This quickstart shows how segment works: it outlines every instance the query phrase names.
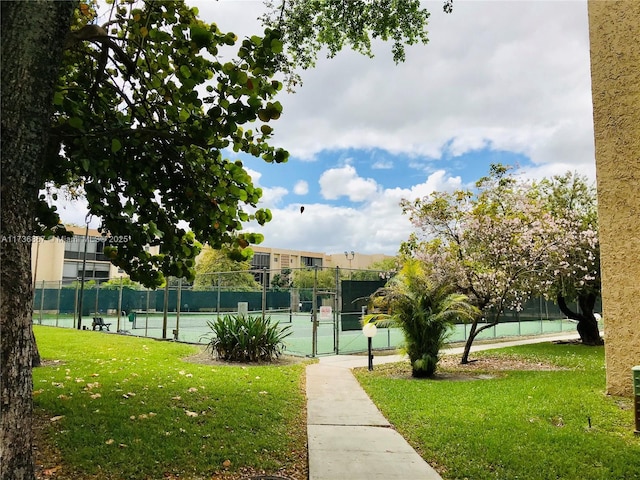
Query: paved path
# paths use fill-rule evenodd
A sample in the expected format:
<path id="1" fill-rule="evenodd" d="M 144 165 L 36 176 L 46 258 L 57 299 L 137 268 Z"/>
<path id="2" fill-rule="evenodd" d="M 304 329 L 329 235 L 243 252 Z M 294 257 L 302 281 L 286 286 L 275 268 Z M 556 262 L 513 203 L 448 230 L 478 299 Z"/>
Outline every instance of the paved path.
<path id="1" fill-rule="evenodd" d="M 367 366 L 367 355 L 339 355 L 319 358 L 319 363 L 310 365 L 306 368 L 307 418 L 309 460 L 309 480 L 437 480 L 441 478 L 394 429 L 369 398 L 351 373 L 351 368 Z M 495 348 L 577 338 L 575 333 L 554 335 L 489 344 L 474 345 L 471 352 Z M 375 356 L 373 364 L 396 362 L 407 359 L 402 355 Z M 462 347 L 446 349 L 442 353 L 462 354 Z"/>

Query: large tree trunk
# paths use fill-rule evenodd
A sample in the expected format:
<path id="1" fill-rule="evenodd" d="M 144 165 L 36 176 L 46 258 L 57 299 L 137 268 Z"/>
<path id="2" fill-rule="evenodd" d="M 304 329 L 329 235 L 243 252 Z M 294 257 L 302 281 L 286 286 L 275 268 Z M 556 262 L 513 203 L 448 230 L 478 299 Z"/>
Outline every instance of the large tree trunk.
<path id="1" fill-rule="evenodd" d="M 32 419 L 32 384 L 31 367 L 33 348 L 31 317 L 33 294 L 31 267 L 31 239 L 35 209 L 51 118 L 52 98 L 60 64 L 63 45 L 70 23 L 75 2 L 52 2 L 44 0 L 23 2 L 11 1 L 1 2 L 1 36 L 2 50 L 1 79 L 2 151 L 0 249 L 0 332 L 1 375 L 0 396 L 1 401 L 0 438 L 0 480 L 34 479 Z"/>
<path id="2" fill-rule="evenodd" d="M 558 305 L 563 314 L 569 318 L 578 322 L 577 326 L 577 330 L 583 344 L 592 346 L 603 345 L 603 341 L 600 335 L 597 321 L 593 312 L 597 296 L 591 292 L 584 294 L 580 294 L 578 298 L 578 303 L 580 312 L 574 312 L 568 306 L 564 297 L 559 293 L 557 299 Z"/>

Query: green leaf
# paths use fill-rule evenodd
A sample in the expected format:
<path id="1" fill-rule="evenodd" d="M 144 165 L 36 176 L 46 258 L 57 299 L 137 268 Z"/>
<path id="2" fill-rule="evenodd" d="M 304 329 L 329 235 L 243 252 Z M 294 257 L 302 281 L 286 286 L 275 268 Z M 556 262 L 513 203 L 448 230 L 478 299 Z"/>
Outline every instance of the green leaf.
<path id="1" fill-rule="evenodd" d="M 180 73 L 186 78 L 190 78 L 191 76 L 191 71 L 189 67 L 185 65 L 181 65 L 179 69 Z"/>
<path id="2" fill-rule="evenodd" d="M 183 122 L 184 122 L 189 119 L 191 115 L 190 114 L 186 109 L 181 109 L 179 113 L 179 120 Z"/>
<path id="3" fill-rule="evenodd" d="M 77 129 L 81 129 L 83 126 L 83 121 L 81 118 L 77 117 L 71 117 L 69 120 L 69 125 L 73 128 Z"/>
<path id="4" fill-rule="evenodd" d="M 122 146 L 121 142 L 118 139 L 114 138 L 111 142 L 111 149 L 113 153 L 117 153 L 120 149 L 121 151 Z"/>
<path id="5" fill-rule="evenodd" d="M 64 96 L 61 91 L 60 93 L 59 91 L 54 93 L 53 101 L 54 105 L 58 105 L 59 106 L 63 105 L 64 97 Z"/>
<path id="6" fill-rule="evenodd" d="M 283 49 L 283 43 L 281 40 L 277 39 L 273 39 L 271 42 L 271 48 L 272 52 L 277 54 L 282 53 Z"/>

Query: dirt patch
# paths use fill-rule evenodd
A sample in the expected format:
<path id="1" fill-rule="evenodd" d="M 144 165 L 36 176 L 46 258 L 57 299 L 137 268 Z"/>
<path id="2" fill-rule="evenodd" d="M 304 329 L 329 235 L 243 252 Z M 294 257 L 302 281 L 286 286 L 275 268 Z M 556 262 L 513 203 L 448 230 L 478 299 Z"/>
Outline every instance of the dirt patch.
<path id="1" fill-rule="evenodd" d="M 446 381 L 458 381 L 487 380 L 501 377 L 508 371 L 549 371 L 564 370 L 564 368 L 549 363 L 539 362 L 517 357 L 493 356 L 484 356 L 474 360 L 467 364 L 461 364 L 459 355 L 444 355 L 439 362 L 436 374 L 429 380 Z M 412 379 L 411 367 L 408 361 L 400 363 L 381 365 L 376 368 L 381 374 L 400 379 Z"/>
<path id="2" fill-rule="evenodd" d="M 474 360 L 469 363 L 464 365 L 460 363 L 460 357 L 455 355 L 444 355 L 438 364 L 440 369 L 449 369 L 457 371 L 503 371 L 516 370 L 539 371 L 551 371 L 562 370 L 563 368 L 550 363 L 532 361 L 524 358 L 501 356 L 484 356 Z"/>
<path id="3" fill-rule="evenodd" d="M 274 366 L 276 367 L 308 362 L 309 358 L 289 355 L 282 355 L 270 362 L 230 362 L 217 359 L 210 351 L 207 351 L 206 347 L 202 347 L 198 353 L 182 359 L 184 362 L 206 365 L 217 366 Z"/>

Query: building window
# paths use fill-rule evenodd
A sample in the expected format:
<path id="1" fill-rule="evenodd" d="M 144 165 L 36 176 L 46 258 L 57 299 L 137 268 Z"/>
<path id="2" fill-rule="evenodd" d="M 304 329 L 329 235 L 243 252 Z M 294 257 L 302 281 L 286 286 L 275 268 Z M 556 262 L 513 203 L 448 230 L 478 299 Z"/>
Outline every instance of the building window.
<path id="1" fill-rule="evenodd" d="M 251 267 L 255 269 L 270 268 L 270 254 L 260 252 L 256 252 L 252 258 Z"/>
<path id="2" fill-rule="evenodd" d="M 303 266 L 312 267 L 319 266 L 317 267 L 322 267 L 322 258 L 310 257 L 301 256 L 301 263 Z"/>

